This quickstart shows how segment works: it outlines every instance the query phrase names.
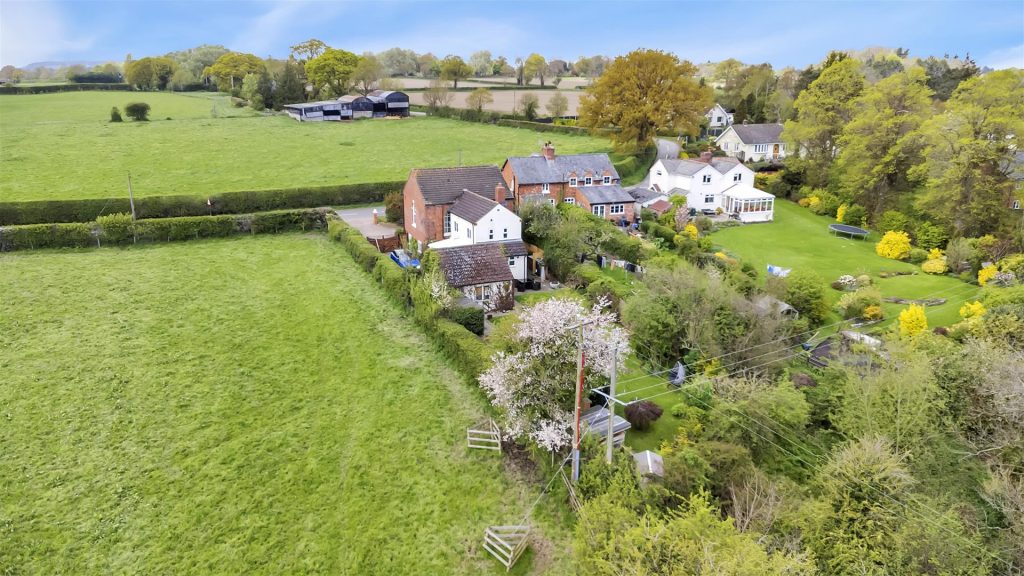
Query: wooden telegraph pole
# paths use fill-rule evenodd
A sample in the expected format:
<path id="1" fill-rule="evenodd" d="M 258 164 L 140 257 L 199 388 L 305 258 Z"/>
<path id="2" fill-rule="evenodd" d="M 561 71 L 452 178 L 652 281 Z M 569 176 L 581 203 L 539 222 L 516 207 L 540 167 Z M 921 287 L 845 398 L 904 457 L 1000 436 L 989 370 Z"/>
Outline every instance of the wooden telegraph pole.
<path id="1" fill-rule="evenodd" d="M 617 373 L 617 361 L 618 347 L 614 346 L 612 353 L 612 363 L 610 379 L 609 397 L 606 402 L 606 406 L 608 414 L 608 419 L 606 443 L 606 460 L 609 465 L 612 463 L 613 455 L 613 435 L 614 425 L 613 421 L 615 414 L 615 401 Z"/>
<path id="2" fill-rule="evenodd" d="M 580 469 L 580 454 L 581 432 L 580 426 L 583 383 L 584 379 L 585 353 L 583 343 L 583 332 L 584 324 L 579 324 L 579 350 L 576 393 L 575 398 L 575 420 L 573 442 L 572 481 L 574 484 L 578 481 Z"/>

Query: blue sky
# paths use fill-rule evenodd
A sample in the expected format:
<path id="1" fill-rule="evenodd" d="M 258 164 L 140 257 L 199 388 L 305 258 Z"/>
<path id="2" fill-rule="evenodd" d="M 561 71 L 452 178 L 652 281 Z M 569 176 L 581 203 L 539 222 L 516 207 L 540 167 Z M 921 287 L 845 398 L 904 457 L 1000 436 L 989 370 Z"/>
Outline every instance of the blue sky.
<path id="1" fill-rule="evenodd" d="M 597 54 L 618 55 L 639 47 L 664 49 L 695 62 L 735 57 L 748 63 L 769 62 L 775 66 L 803 66 L 820 61 L 830 49 L 861 49 L 871 46 L 904 46 L 914 55 L 970 54 L 981 64 L 993 67 L 1024 66 L 1024 0 L 956 1 L 819 1 L 679 2 L 653 1 L 437 2 L 416 1 L 330 2 L 319 0 L 283 0 L 266 2 L 210 1 L 203 2 L 71 0 L 0 0 L 0 64 L 25 65 L 34 61 L 122 60 L 128 52 L 137 58 L 208 43 L 265 56 L 286 57 L 290 45 L 312 37 L 355 52 L 377 51 L 396 46 L 442 55 L 454 53 L 466 56 L 481 48 L 512 59 L 537 51 L 549 59 Z"/>

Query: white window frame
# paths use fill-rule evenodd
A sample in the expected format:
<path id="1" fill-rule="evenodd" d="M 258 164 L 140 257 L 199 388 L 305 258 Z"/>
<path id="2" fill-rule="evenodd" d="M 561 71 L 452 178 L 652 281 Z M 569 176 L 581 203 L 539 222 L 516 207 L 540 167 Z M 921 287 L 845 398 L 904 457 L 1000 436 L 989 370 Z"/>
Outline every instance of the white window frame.
<path id="1" fill-rule="evenodd" d="M 604 204 L 600 204 L 592 207 L 592 213 L 603 218 L 606 213 L 606 208 Z"/>
<path id="2" fill-rule="evenodd" d="M 710 184 L 712 179 L 710 174 L 704 174 L 702 178 L 702 183 L 705 184 Z"/>
<path id="3" fill-rule="evenodd" d="M 657 172 L 656 170 L 656 174 L 657 176 L 661 176 L 663 175 L 662 171 L 658 170 Z"/>
<path id="4" fill-rule="evenodd" d="M 542 193 L 545 194 L 549 194 L 550 192 L 550 188 L 549 183 L 543 183 L 542 186 Z"/>
<path id="5" fill-rule="evenodd" d="M 734 174 L 733 179 L 734 182 L 737 182 L 742 181 L 742 173 L 741 173 L 737 172 L 739 173 Z"/>
<path id="6" fill-rule="evenodd" d="M 1021 209 L 1021 204 L 1020 200 L 1014 200 L 1012 207 L 1012 209 L 1017 210 Z"/>
<path id="7" fill-rule="evenodd" d="M 445 211 L 443 219 L 443 236 L 448 238 L 451 234 L 452 230 L 452 222 L 451 215 L 450 211 Z"/>
<path id="8" fill-rule="evenodd" d="M 707 204 L 711 204 L 715 203 L 714 194 L 705 194 L 704 199 L 704 203 Z"/>
<path id="9" fill-rule="evenodd" d="M 416 205 L 414 201 L 411 206 L 411 215 L 412 225 L 414 228 L 418 227 L 417 222 L 417 214 Z"/>
<path id="10" fill-rule="evenodd" d="M 609 211 L 612 215 L 618 214 L 624 214 L 625 212 L 623 204 L 612 204 Z"/>
<path id="11" fill-rule="evenodd" d="M 508 237 L 508 229 L 507 227 L 503 229 L 503 239 L 507 239 Z"/>
<path id="12" fill-rule="evenodd" d="M 571 205 L 575 205 L 576 202 L 574 197 L 567 197 L 563 199 L 563 202 Z"/>
<path id="13" fill-rule="evenodd" d="M 604 185 L 607 185 L 611 183 L 611 179 L 610 176 L 604 176 L 602 181 Z"/>
<path id="14" fill-rule="evenodd" d="M 508 263 L 510 267 L 514 267 L 516 264 L 516 257 L 513 256 L 508 258 Z"/>
<path id="15" fill-rule="evenodd" d="M 495 229 L 491 228 L 488 233 L 488 240 L 493 240 L 494 238 L 494 230 Z"/>
<path id="16" fill-rule="evenodd" d="M 578 183 L 578 179 L 575 177 L 571 177 L 569 180 L 569 185 L 572 187 L 576 187 Z"/>
<path id="17" fill-rule="evenodd" d="M 593 184 L 593 180 L 591 176 L 590 178 L 589 176 L 585 178 L 585 186 L 590 186 Z"/>

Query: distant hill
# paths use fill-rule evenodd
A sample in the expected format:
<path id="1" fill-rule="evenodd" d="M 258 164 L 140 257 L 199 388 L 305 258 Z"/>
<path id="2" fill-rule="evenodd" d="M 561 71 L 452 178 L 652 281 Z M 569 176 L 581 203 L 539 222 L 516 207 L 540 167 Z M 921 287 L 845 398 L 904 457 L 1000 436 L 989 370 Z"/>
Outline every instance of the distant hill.
<path id="1" fill-rule="evenodd" d="M 58 68 L 68 66 L 81 65 L 90 68 L 94 66 L 105 64 L 107 61 L 45 61 L 43 62 L 34 62 L 22 67 L 23 70 L 31 70 L 39 68 Z"/>

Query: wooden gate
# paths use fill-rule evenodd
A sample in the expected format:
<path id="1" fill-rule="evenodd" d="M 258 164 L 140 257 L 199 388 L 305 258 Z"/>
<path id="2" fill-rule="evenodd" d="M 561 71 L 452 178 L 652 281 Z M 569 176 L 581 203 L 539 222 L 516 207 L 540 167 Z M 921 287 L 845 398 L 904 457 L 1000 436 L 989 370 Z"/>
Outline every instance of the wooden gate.
<path id="1" fill-rule="evenodd" d="M 467 441 L 470 448 L 494 450 L 501 452 L 501 440 L 500 431 L 493 420 L 489 420 L 485 423 L 481 424 L 474 428 L 467 429 Z"/>
<path id="2" fill-rule="evenodd" d="M 526 525 L 514 525 L 510 526 L 492 526 L 485 529 L 484 541 L 483 546 L 489 553 L 500 561 L 507 571 L 513 567 L 527 546 L 530 527 Z"/>

